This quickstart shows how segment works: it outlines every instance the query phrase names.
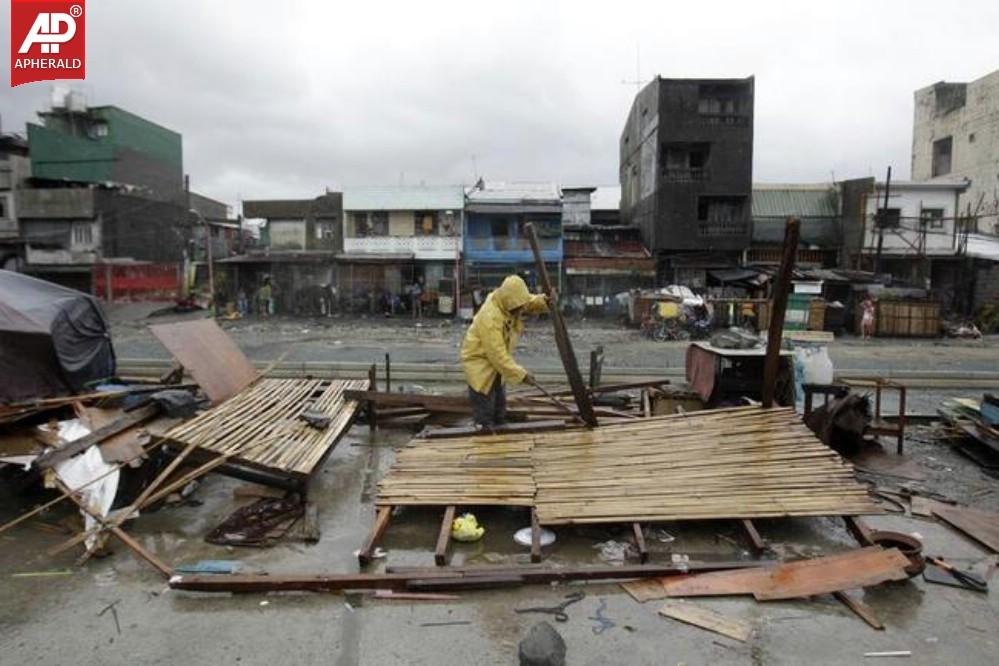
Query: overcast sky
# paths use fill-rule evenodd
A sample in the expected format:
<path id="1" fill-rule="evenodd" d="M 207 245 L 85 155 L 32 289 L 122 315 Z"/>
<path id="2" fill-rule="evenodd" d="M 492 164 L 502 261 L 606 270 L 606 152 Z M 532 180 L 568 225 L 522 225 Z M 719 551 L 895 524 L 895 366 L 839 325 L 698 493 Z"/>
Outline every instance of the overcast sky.
<path id="1" fill-rule="evenodd" d="M 881 174 L 890 163 L 896 177 L 908 177 L 913 90 L 940 80 L 968 81 L 999 68 L 999 2 L 989 0 L 955 3 L 925 2 L 605 2 L 449 2 L 345 2 L 150 0 L 90 0 L 87 4 L 87 80 L 71 84 L 86 93 L 90 104 L 115 104 L 183 134 L 185 167 L 195 190 L 233 204 L 247 198 L 308 197 L 347 185 L 473 182 L 475 174 L 498 180 L 549 180 L 573 184 L 617 182 L 619 135 L 633 96 L 638 47 L 641 77 L 756 77 L 754 179 L 758 181 L 816 181 Z M 3 131 L 18 131 L 50 102 L 50 82 L 0 88 Z M 9 32 L 3 28 L 2 68 L 9 72 Z M 4 25 L 9 24 L 9 3 L 2 2 Z"/>

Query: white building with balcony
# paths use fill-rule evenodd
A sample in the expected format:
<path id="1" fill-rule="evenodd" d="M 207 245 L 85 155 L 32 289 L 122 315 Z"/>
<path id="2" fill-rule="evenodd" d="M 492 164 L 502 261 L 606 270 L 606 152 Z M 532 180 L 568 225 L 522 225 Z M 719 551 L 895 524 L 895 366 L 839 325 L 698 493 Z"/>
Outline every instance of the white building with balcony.
<path id="1" fill-rule="evenodd" d="M 345 187 L 343 194 L 344 253 L 338 256 L 339 285 L 355 298 L 378 291 L 388 299 L 399 296 L 404 309 L 411 306 L 410 293 L 414 284 L 419 284 L 423 306 L 444 313 L 453 312 L 454 298 L 458 288 L 456 269 L 460 262 L 464 201 L 462 186 L 419 186 Z"/>

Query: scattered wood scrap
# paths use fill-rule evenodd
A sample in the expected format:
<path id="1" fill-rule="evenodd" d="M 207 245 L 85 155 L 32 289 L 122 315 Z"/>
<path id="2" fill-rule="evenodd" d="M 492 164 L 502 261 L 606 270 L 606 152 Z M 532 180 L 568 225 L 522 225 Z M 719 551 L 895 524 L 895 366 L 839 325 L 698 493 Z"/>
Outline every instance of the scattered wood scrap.
<path id="1" fill-rule="evenodd" d="M 236 395 L 258 378 L 257 371 L 231 338 L 211 319 L 198 320 L 154 325 L 150 326 L 151 332 L 170 352 L 183 367 L 187 368 L 213 404 L 218 404 Z"/>
<path id="2" fill-rule="evenodd" d="M 668 602 L 659 609 L 659 614 L 692 625 L 744 642 L 751 636 L 753 628 L 749 622 L 724 615 L 716 611 L 689 603 L 673 601 L 675 602 Z"/>
<path id="3" fill-rule="evenodd" d="M 999 513 L 991 512 L 972 508 L 940 505 L 932 507 L 933 514 L 955 529 L 994 552 L 999 553 Z"/>
<path id="4" fill-rule="evenodd" d="M 779 564 L 771 567 L 748 569 L 658 579 L 659 588 L 651 581 L 643 581 L 639 584 L 626 583 L 621 586 L 638 601 L 672 597 L 740 595 L 752 594 L 757 600 L 778 600 L 798 598 L 868 586 L 892 580 L 902 580 L 908 577 L 905 568 L 910 562 L 900 551 L 873 546 L 831 556 Z"/>

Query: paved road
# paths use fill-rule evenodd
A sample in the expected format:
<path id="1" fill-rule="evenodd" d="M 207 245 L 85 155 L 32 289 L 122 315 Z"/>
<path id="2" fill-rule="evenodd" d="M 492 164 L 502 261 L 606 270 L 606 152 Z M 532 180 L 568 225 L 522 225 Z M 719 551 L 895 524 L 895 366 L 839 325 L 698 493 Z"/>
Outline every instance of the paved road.
<path id="1" fill-rule="evenodd" d="M 370 362 L 382 359 L 390 351 L 394 363 L 456 363 L 465 325 L 447 320 L 429 319 L 418 323 L 409 318 L 329 319 L 296 319 L 276 318 L 264 321 L 253 319 L 221 323 L 252 360 L 270 361 L 289 351 L 285 359 L 291 362 Z M 999 372 L 999 335 L 979 341 L 890 339 L 866 342 L 853 338 L 839 339 L 830 346 L 830 354 L 837 370 L 903 370 L 960 373 L 970 371 Z M 584 357 L 598 345 L 604 346 L 606 366 L 625 368 L 683 368 L 687 342 L 658 343 L 643 337 L 639 332 L 608 321 L 582 321 L 569 324 L 577 355 Z M 151 308 L 146 303 L 115 307 L 111 313 L 115 345 L 119 358 L 168 358 L 168 352 L 148 333 L 147 324 L 166 319 L 144 317 Z M 530 322 L 516 354 L 524 364 L 539 367 L 558 367 L 559 360 L 550 325 L 542 321 Z"/>

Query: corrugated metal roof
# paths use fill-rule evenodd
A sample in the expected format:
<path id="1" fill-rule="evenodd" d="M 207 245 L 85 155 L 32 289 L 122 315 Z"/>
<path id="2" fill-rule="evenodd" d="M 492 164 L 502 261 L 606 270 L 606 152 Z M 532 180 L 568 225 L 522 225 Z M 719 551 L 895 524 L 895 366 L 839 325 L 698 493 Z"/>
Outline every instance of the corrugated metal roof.
<path id="1" fill-rule="evenodd" d="M 752 217 L 785 217 L 793 215 L 799 217 L 838 217 L 838 195 L 833 184 L 819 183 L 814 185 L 784 184 L 754 184 L 752 194 Z"/>
<path id="2" fill-rule="evenodd" d="M 343 192 L 343 208 L 348 211 L 393 210 L 401 211 L 416 210 L 462 210 L 464 203 L 463 188 L 459 185 L 433 185 L 429 186 L 384 186 L 345 188 Z"/>
<path id="3" fill-rule="evenodd" d="M 473 187 L 469 189 L 467 195 L 469 202 L 478 203 L 513 203 L 536 202 L 561 203 L 561 197 L 559 188 L 555 183 L 543 182 L 513 182 L 509 183 L 497 181 L 483 183 L 483 188 Z"/>

